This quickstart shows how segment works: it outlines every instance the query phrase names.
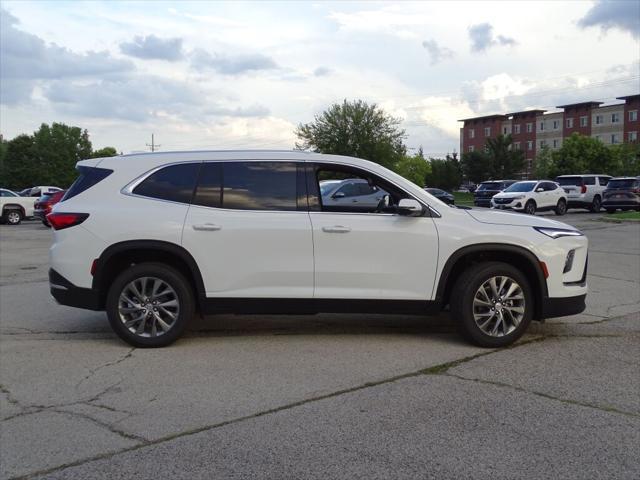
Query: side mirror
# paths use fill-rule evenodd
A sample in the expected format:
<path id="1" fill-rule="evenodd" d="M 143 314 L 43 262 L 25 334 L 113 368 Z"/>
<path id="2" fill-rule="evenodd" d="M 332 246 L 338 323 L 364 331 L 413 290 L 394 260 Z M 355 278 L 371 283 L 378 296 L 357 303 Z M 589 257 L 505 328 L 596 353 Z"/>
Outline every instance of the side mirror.
<path id="1" fill-rule="evenodd" d="M 336 193 L 332 195 L 332 198 L 336 199 L 340 198 L 344 198 L 345 196 L 344 192 L 336 192 Z"/>
<path id="2" fill-rule="evenodd" d="M 409 216 L 418 216 L 422 215 L 423 211 L 423 207 L 417 200 L 413 199 L 405 199 L 400 199 L 397 209 L 398 215 Z"/>
<path id="3" fill-rule="evenodd" d="M 544 189 L 540 187 L 541 188 L 538 188 L 535 190 L 537 194 L 538 193 L 543 192 L 544 190 Z"/>

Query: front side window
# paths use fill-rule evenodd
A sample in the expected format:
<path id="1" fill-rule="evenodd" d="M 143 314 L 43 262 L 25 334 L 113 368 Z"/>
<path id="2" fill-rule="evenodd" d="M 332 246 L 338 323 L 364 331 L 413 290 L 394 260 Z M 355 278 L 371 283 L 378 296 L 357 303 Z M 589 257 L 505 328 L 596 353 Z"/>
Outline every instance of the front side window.
<path id="1" fill-rule="evenodd" d="M 151 174 L 134 188 L 132 193 L 136 195 L 175 202 L 186 203 L 190 203 L 194 190 L 198 173 L 201 163 L 183 163 L 164 167 Z"/>

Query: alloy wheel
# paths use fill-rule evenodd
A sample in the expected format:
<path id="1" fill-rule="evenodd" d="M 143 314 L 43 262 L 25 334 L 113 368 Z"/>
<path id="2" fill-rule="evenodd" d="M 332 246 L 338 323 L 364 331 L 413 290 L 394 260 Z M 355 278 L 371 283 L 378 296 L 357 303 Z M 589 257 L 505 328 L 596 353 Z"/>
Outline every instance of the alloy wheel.
<path id="1" fill-rule="evenodd" d="M 525 299 L 522 287 L 512 278 L 505 276 L 494 276 L 484 282 L 475 293 L 473 303 L 473 314 L 476 325 L 484 334 L 494 337 L 502 337 L 508 335 L 515 330 L 522 321 L 525 313 Z"/>
<path id="2" fill-rule="evenodd" d="M 10 211 L 7 215 L 7 219 L 8 223 L 13 224 L 18 224 L 20 221 L 21 217 L 19 212 L 15 211 Z"/>
<path id="3" fill-rule="evenodd" d="M 140 277 L 127 284 L 121 292 L 118 302 L 118 312 L 120 320 L 131 333 L 143 337 L 156 337 L 165 334 L 173 327 L 180 312 L 180 304 L 178 296 L 173 287 L 163 280 L 155 277 Z"/>

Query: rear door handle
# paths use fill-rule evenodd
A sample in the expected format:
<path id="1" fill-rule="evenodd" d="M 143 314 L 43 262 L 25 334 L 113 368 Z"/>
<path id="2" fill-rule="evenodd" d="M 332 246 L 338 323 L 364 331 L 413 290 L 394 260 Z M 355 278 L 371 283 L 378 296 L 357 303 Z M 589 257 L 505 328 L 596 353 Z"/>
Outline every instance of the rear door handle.
<path id="1" fill-rule="evenodd" d="M 210 223 L 206 223 L 202 224 L 195 224 L 193 225 L 193 229 L 197 231 L 218 231 L 222 229 L 222 227 L 218 225 Z"/>
<path id="2" fill-rule="evenodd" d="M 337 225 L 336 226 L 326 227 L 321 228 L 324 232 L 331 233 L 347 233 L 351 231 L 351 228 L 349 227 Z"/>

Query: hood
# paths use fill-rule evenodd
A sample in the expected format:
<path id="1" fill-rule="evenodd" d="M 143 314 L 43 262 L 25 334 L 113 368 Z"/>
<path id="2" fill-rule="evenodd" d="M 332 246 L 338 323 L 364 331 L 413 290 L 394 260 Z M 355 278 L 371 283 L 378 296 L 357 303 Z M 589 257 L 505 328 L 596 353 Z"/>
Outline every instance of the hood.
<path id="1" fill-rule="evenodd" d="M 513 198 L 519 196 L 526 196 L 526 193 L 531 193 L 529 192 L 502 192 L 495 195 L 495 197 L 502 198 Z"/>
<path id="2" fill-rule="evenodd" d="M 557 221 L 530 215 L 512 212 L 506 212 L 490 210 L 472 209 L 465 211 L 474 219 L 479 222 L 488 224 L 520 226 L 543 227 L 548 227 L 575 230 L 576 228 Z"/>

